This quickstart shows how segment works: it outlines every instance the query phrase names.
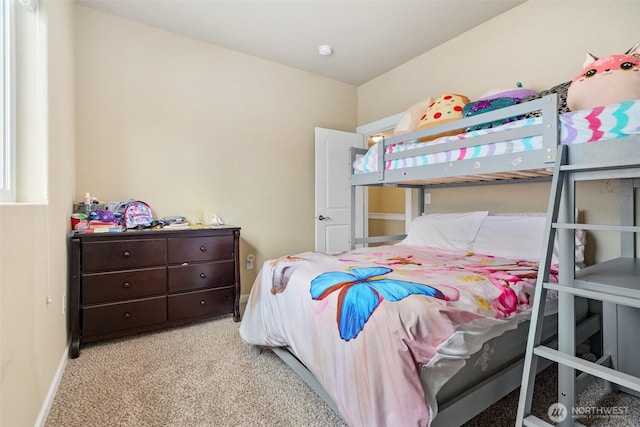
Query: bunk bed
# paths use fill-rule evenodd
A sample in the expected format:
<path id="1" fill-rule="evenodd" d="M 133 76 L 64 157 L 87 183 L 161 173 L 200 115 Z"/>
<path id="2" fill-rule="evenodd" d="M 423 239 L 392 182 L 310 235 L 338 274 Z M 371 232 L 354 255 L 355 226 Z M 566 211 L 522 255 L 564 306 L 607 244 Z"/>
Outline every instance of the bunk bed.
<path id="1" fill-rule="evenodd" d="M 473 242 L 488 221 L 486 213 L 472 212 L 446 229 L 459 231 L 470 228 L 472 237 L 452 244 L 444 232 L 434 232 L 446 241 L 441 247 L 417 245 L 411 229 L 408 236 L 359 237 L 352 231 L 352 250 L 343 254 L 304 253 L 265 262 L 251 293 L 240 329 L 241 337 L 258 348 L 269 347 L 297 372 L 350 425 L 424 425 L 441 426 L 460 425 L 519 386 L 527 337 L 531 279 L 535 284 L 538 260 L 474 252 Z M 425 187 L 527 182 L 551 179 L 559 145 L 569 144 L 569 162 L 614 161 L 640 157 L 640 101 L 558 115 L 556 94 L 528 102 L 382 141 L 367 151 L 353 149 L 351 183 L 353 204 L 357 186 L 392 186 L 418 189 L 418 207 L 422 207 Z M 499 276 L 501 289 L 515 290 L 515 304 L 507 311 L 499 295 L 478 291 L 470 305 L 463 305 L 461 311 L 447 311 L 467 295 L 461 280 L 474 281 L 474 286 L 495 282 Z M 576 305 L 576 342 L 583 342 L 600 330 L 600 316 L 588 313 L 585 302 Z M 526 117 L 500 127 L 468 132 L 421 144 L 423 138 L 512 117 Z M 541 341 L 553 347 L 558 315 L 549 311 Z M 408 291 L 387 292 L 373 281 L 401 282 Z M 356 294 L 338 293 L 338 289 L 357 289 L 370 308 L 346 301 Z M 456 273 L 459 281 L 421 268 L 433 264 L 438 272 Z M 329 345 L 326 336 L 339 334 L 337 341 L 349 350 Z M 332 322 L 308 323 L 311 318 L 332 316 Z M 433 340 L 431 333 L 443 333 L 443 329 L 451 328 L 448 335 Z M 397 340 L 402 346 L 394 350 L 386 342 Z M 369 245 L 401 239 L 400 244 Z M 493 277 L 482 276 L 481 270 L 490 271 Z M 448 318 L 439 329 L 440 316 Z M 550 364 L 538 363 L 539 371 Z M 586 132 L 577 128 L 586 122 Z"/>

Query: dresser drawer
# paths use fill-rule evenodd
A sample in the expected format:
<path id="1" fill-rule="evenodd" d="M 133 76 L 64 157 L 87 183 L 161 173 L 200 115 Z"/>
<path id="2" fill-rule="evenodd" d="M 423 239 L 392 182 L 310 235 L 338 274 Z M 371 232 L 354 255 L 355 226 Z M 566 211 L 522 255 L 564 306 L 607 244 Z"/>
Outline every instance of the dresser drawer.
<path id="1" fill-rule="evenodd" d="M 177 264 L 187 262 L 204 261 L 226 259 L 233 259 L 234 255 L 234 237 L 231 235 L 227 236 L 182 237 L 168 239 L 168 264 Z"/>
<path id="2" fill-rule="evenodd" d="M 153 268 L 134 270 L 128 270 L 119 272 L 97 273 L 83 275 L 82 281 L 81 300 L 82 304 L 91 304 L 138 298 L 166 293 L 167 292 L 166 279 L 166 266 Z"/>
<path id="3" fill-rule="evenodd" d="M 172 292 L 194 290 L 208 288 L 220 287 L 233 285 L 235 280 L 235 265 L 233 260 L 228 261 L 211 262 L 188 264 L 168 267 L 168 291 Z"/>
<path id="4" fill-rule="evenodd" d="M 168 296 L 168 316 L 170 321 L 206 315 L 221 315 L 233 312 L 234 301 L 233 300 L 234 295 L 233 288 L 225 288 L 221 289 L 214 289 Z"/>
<path id="5" fill-rule="evenodd" d="M 109 304 L 98 306 L 82 308 L 82 332 L 83 336 L 88 336 L 104 334 L 117 331 L 166 322 L 167 318 L 167 300 L 166 296 L 159 297 L 120 303 Z"/>
<path id="6" fill-rule="evenodd" d="M 82 245 L 82 256 L 83 272 L 93 272 L 137 268 L 164 265 L 166 262 L 166 241 L 163 239 L 147 239 L 145 240 L 124 240 L 100 242 L 90 242 Z"/>

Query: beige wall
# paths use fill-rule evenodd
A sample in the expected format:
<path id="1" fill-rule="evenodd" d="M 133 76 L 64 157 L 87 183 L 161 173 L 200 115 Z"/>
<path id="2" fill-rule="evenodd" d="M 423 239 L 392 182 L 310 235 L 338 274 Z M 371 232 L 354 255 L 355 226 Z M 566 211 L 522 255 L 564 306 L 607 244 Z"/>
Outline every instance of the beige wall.
<path id="1" fill-rule="evenodd" d="M 62 302 L 67 292 L 67 235 L 72 203 L 88 191 L 104 200 L 125 200 L 132 196 L 149 202 L 158 216 L 182 214 L 207 220 L 215 213 L 242 227 L 242 256 L 255 252 L 259 263 L 266 258 L 313 248 L 313 138 L 315 126 L 354 131 L 356 120 L 356 87 L 206 44 L 76 6 L 68 1 L 41 1 L 40 14 L 29 17 L 40 34 L 25 49 L 35 49 L 23 60 L 40 71 L 32 74 L 34 87 L 27 84 L 20 97 L 19 141 L 26 149 L 19 153 L 20 201 L 33 203 L 0 206 L 0 329 L 1 335 L 0 426 L 22 426 L 40 425 L 66 359 L 68 341 L 67 324 Z M 248 293 L 256 271 L 242 270 L 243 293 Z"/>
<path id="2" fill-rule="evenodd" d="M 43 405 L 56 382 L 55 378 L 65 359 L 68 340 L 66 322 L 62 301 L 67 289 L 67 260 L 66 245 L 72 199 L 75 188 L 74 153 L 74 137 L 73 4 L 67 1 L 42 2 L 38 15 L 27 16 L 21 8 L 17 12 L 40 37 L 34 44 L 30 38 L 28 48 L 38 49 L 38 54 L 28 57 L 38 72 L 31 74 L 26 88 L 19 82 L 18 100 L 20 104 L 17 128 L 18 145 L 28 140 L 29 149 L 18 153 L 19 177 L 30 174 L 31 181 L 19 188 L 18 200 L 27 201 L 34 199 L 39 203 L 0 205 L 0 425 L 10 427 L 32 426 L 40 423 L 46 411 Z M 42 175 L 34 177 L 36 168 Z M 47 304 L 47 297 L 51 297 L 51 303 Z"/>
<path id="3" fill-rule="evenodd" d="M 68 335 L 61 299 L 67 292 L 67 230 L 72 202 L 88 191 L 104 200 L 123 200 L 133 197 L 148 201 L 159 216 L 178 214 L 208 219 L 214 212 L 242 228 L 242 256 L 255 252 L 259 263 L 270 257 L 313 248 L 313 128 L 319 126 L 344 130 L 397 113 L 423 97 L 454 88 L 473 97 L 490 87 L 510 85 L 516 79 L 539 90 L 577 71 L 587 50 L 605 54 L 614 49 L 625 49 L 637 41 L 638 2 L 584 3 L 577 20 L 574 3 L 531 2 L 356 89 L 334 81 L 113 17 L 62 1 L 40 0 L 41 48 L 39 86 L 26 111 L 38 118 L 38 132 L 24 128 L 22 137 L 31 139 L 31 162 L 21 163 L 22 168 L 38 164 L 40 177 L 23 177 L 22 200 L 37 203 L 0 206 L 0 426 L 15 427 L 38 425 L 60 368 L 64 365 Z M 516 191 L 489 190 L 478 200 L 467 199 L 470 191 L 432 191 L 432 206 L 460 209 L 498 200 L 501 211 L 509 209 L 523 196 Z M 527 197 L 527 210 L 546 204 L 545 190 L 533 187 Z M 243 293 L 247 293 L 257 270 L 242 270 Z M 592 31 L 592 22 L 616 22 L 615 31 Z M 614 190 L 606 186 L 596 188 L 607 200 Z M 464 64 L 454 70 L 445 70 L 444 61 Z"/>
<path id="4" fill-rule="evenodd" d="M 513 87 L 518 80 L 526 87 L 537 90 L 547 89 L 556 84 L 570 80 L 581 70 L 587 51 L 599 56 L 624 52 L 640 41 L 637 24 L 640 13 L 640 2 L 621 0 L 591 1 L 531 0 L 501 15 L 358 87 L 358 124 L 362 125 L 403 111 L 416 102 L 431 96 L 436 97 L 447 92 L 461 93 L 473 100 L 492 88 Z"/>
<path id="5" fill-rule="evenodd" d="M 430 96 L 436 97 L 447 92 L 461 93 L 474 100 L 492 88 L 513 87 L 518 80 L 527 88 L 543 90 L 571 79 L 581 70 L 587 52 L 600 56 L 624 52 L 638 42 L 638 18 L 640 14 L 640 1 L 560 1 L 532 0 L 512 10 L 358 87 L 358 124 L 362 125 L 403 111 L 413 104 Z M 431 191 L 432 204 L 428 207 L 429 211 L 436 212 L 477 209 L 487 209 L 496 212 L 546 211 L 548 199 L 548 184 L 526 186 L 475 187 L 455 189 L 435 189 Z M 610 185 L 593 183 L 579 186 L 579 194 L 598 194 L 598 198 L 580 197 L 580 207 L 590 220 L 617 217 L 617 195 Z M 617 235 L 590 236 L 589 261 L 607 259 L 617 254 L 619 243 Z M 604 30 L 604 23 L 610 23 L 610 30 Z"/>
<path id="6" fill-rule="evenodd" d="M 78 6 L 76 10 L 76 84 L 77 98 L 76 139 L 77 199 L 87 191 L 105 201 L 116 201 L 134 198 L 149 202 L 156 216 L 183 215 L 193 220 L 198 216 L 208 222 L 215 212 L 227 223 L 241 227 L 241 260 L 251 253 L 256 255 L 257 267 L 266 259 L 314 249 L 314 126 L 353 131 L 356 126 L 356 88 L 322 77 Z M 258 269 L 247 271 L 241 262 L 242 294 L 248 294 Z"/>

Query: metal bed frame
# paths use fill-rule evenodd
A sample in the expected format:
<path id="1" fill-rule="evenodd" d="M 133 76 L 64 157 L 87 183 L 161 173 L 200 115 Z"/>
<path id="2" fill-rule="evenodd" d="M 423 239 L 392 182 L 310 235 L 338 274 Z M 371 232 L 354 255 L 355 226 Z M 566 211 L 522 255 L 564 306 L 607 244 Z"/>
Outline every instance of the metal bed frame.
<path id="1" fill-rule="evenodd" d="M 424 191 L 429 188 L 478 185 L 550 181 L 553 173 L 552 168 L 556 160 L 556 148 L 559 142 L 558 130 L 557 94 L 552 94 L 538 99 L 415 132 L 378 141 L 377 172 L 355 173 L 351 170 L 350 180 L 351 192 L 351 224 L 356 224 L 356 189 L 363 186 L 367 187 L 376 186 L 418 189 L 418 215 L 424 213 Z M 487 144 L 538 135 L 542 136 L 543 144 L 542 149 L 496 155 L 477 159 L 456 160 L 451 162 L 389 170 L 384 170 L 386 161 Z M 506 130 L 491 134 L 477 136 L 441 144 L 430 144 L 425 147 L 390 154 L 386 154 L 386 147 L 393 144 L 424 138 L 467 127 L 523 115 L 540 110 L 542 114 L 542 123 L 526 127 Z M 356 228 L 351 226 L 351 248 L 364 244 L 401 240 L 405 235 L 381 236 L 356 236 Z M 367 149 L 351 148 L 351 165 L 360 156 L 366 154 Z M 518 162 L 513 161 L 517 156 Z"/>

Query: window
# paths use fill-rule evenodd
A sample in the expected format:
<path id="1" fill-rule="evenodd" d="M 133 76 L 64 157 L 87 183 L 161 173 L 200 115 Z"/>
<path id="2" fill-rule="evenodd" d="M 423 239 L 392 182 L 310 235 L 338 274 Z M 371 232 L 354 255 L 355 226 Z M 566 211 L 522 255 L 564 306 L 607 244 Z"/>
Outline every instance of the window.
<path id="1" fill-rule="evenodd" d="M 14 97 L 14 63 L 13 0 L 0 0 L 0 76 L 2 99 L 0 107 L 0 202 L 15 202 L 15 135 L 14 128 L 15 119 L 14 114 L 15 110 Z"/>

